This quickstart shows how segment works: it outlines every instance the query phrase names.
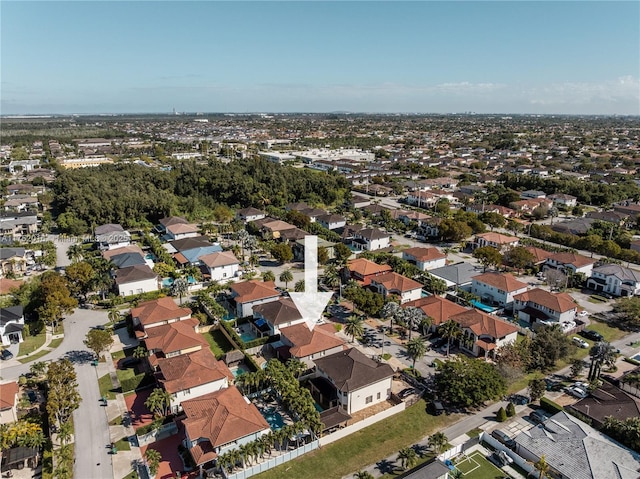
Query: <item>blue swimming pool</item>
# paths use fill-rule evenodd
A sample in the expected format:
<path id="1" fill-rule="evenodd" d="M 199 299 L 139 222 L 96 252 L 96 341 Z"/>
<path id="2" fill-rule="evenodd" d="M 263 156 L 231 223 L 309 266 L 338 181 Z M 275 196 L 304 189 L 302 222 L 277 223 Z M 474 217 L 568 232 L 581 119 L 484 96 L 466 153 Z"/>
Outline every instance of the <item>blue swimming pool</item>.
<path id="1" fill-rule="evenodd" d="M 243 332 L 239 334 L 240 337 L 243 342 L 246 343 L 254 340 L 257 339 L 257 335 L 252 331 L 246 331 L 248 332 Z"/>
<path id="2" fill-rule="evenodd" d="M 476 300 L 472 300 L 470 301 L 471 305 L 480 310 L 489 313 L 493 312 L 498 308 L 491 306 L 487 305 Z"/>
<path id="3" fill-rule="evenodd" d="M 281 414 L 274 409 L 276 408 L 271 407 L 269 408 L 259 408 L 260 412 L 265 419 L 269 425 L 271 429 L 275 431 L 281 429 L 285 425 L 284 420 Z"/>

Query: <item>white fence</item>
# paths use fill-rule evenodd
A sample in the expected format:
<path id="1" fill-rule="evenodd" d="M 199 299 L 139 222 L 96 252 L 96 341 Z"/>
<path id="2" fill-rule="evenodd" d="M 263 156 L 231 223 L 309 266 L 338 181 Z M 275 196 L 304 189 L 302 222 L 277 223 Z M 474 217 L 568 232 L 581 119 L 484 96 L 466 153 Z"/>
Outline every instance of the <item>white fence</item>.
<path id="1" fill-rule="evenodd" d="M 245 479 L 266 471 L 316 449 L 319 447 L 319 441 L 315 440 L 300 447 L 260 463 L 244 469 L 233 474 L 227 475 L 227 479 Z"/>
<path id="2" fill-rule="evenodd" d="M 406 406 L 404 402 L 402 402 L 373 416 L 341 429 L 340 429 L 333 433 L 327 435 L 320 438 L 320 446 L 324 446 L 349 435 L 366 427 L 398 413 L 404 410 Z"/>
<path id="3" fill-rule="evenodd" d="M 445 460 L 450 459 L 457 456 L 458 455 L 464 450 L 464 444 L 459 444 L 449 449 L 443 453 L 436 457 L 440 460 L 444 462 Z"/>
<path id="4" fill-rule="evenodd" d="M 157 429 L 152 430 L 148 433 L 138 437 L 139 446 L 143 446 L 176 434 L 178 431 L 176 424 L 174 422 L 164 425 Z"/>
<path id="5" fill-rule="evenodd" d="M 532 464 L 522 457 L 515 452 L 508 448 L 492 436 L 486 432 L 482 432 L 479 437 L 480 441 L 488 444 L 492 447 L 498 451 L 503 451 L 513 460 L 515 464 L 524 470 L 528 473 L 536 473 L 535 469 Z"/>

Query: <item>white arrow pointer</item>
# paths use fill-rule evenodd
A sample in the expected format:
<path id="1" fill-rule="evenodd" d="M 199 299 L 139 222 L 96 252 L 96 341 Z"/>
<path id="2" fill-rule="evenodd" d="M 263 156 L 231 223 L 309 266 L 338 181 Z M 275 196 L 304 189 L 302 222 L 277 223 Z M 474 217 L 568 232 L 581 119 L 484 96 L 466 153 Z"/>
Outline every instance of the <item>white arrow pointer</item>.
<path id="1" fill-rule="evenodd" d="M 317 236 L 313 235 L 306 235 L 304 242 L 304 270 L 305 292 L 290 292 L 290 296 L 311 331 L 320 319 L 323 312 L 330 301 L 333 294 L 332 292 L 317 292 L 317 285 L 318 270 L 317 259 Z"/>

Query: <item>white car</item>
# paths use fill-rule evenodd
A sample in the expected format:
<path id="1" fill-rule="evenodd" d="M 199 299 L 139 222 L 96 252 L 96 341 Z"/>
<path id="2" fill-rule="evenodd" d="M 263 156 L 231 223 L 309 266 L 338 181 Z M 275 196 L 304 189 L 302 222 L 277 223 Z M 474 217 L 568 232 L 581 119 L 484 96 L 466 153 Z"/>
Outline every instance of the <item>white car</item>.
<path id="1" fill-rule="evenodd" d="M 578 317 L 586 317 L 588 315 L 587 311 L 583 310 L 576 313 L 577 318 Z"/>
<path id="2" fill-rule="evenodd" d="M 576 336 L 572 338 L 572 342 L 577 346 L 584 349 L 589 348 L 589 343 L 588 343 L 584 340 Z"/>
<path id="3" fill-rule="evenodd" d="M 567 389 L 567 393 L 577 398 L 582 399 L 586 398 L 589 394 L 585 389 L 576 386 L 572 386 L 568 388 Z"/>

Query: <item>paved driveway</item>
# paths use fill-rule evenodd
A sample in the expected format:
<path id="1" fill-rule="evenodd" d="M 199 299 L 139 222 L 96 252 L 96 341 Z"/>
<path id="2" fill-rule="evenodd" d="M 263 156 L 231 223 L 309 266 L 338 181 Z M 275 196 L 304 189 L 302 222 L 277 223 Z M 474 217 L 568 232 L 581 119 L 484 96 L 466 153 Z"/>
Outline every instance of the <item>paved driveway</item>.
<path id="1" fill-rule="evenodd" d="M 134 429 L 137 429 L 145 425 L 150 424 L 153 420 L 153 415 L 149 409 L 144 404 L 148 398 L 152 391 L 152 389 L 150 388 L 145 390 L 129 394 L 124 397 L 127 408 L 130 412 L 131 424 Z"/>

